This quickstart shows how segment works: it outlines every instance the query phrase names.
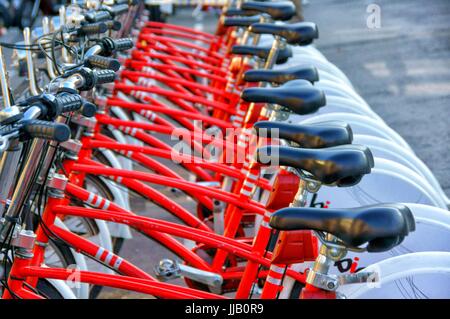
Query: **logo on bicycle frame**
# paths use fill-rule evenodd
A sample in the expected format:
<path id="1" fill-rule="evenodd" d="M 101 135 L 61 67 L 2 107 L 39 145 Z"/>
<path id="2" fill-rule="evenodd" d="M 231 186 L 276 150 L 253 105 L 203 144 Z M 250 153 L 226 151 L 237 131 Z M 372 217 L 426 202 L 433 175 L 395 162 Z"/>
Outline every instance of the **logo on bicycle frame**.
<path id="1" fill-rule="evenodd" d="M 321 208 L 329 208 L 329 206 L 331 203 L 331 202 L 327 200 L 328 201 L 322 202 L 316 202 L 317 196 L 319 196 L 315 193 L 314 193 L 311 200 L 310 207 Z"/>

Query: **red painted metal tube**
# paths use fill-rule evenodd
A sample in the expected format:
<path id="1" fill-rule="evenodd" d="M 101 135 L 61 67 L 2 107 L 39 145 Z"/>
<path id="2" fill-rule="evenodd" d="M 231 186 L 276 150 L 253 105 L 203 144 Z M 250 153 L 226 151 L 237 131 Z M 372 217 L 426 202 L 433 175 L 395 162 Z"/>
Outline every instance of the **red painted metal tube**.
<path id="1" fill-rule="evenodd" d="M 190 299 L 198 299 L 202 298 L 213 299 L 226 299 L 226 297 L 188 288 L 165 283 L 138 278 L 117 275 L 86 271 L 78 271 L 77 275 L 80 281 L 86 283 L 96 285 L 105 286 L 134 291 L 143 293 L 163 298 Z M 69 280 L 73 274 L 73 270 L 67 269 L 29 266 L 21 269 L 20 274 L 25 277 L 51 278 L 61 280 Z"/>
<path id="2" fill-rule="evenodd" d="M 136 179 L 124 177 L 120 179 L 120 183 L 140 194 L 146 197 L 168 211 L 169 212 L 191 227 L 202 229 L 206 231 L 211 231 L 211 229 L 202 221 L 192 214 L 182 206 L 155 189 L 139 181 L 139 178 Z M 97 172 L 106 169 L 112 169 L 90 159 L 82 159 L 80 162 L 89 164 L 90 168 L 95 167 Z M 114 180 L 119 181 L 119 175 L 110 174 L 107 176 L 116 176 Z M 73 164 L 73 170 L 77 170 L 74 167 L 80 164 Z"/>
<path id="3" fill-rule="evenodd" d="M 242 201 L 242 198 L 238 195 L 234 194 L 218 189 L 202 186 L 192 182 L 182 181 L 176 179 L 149 173 L 132 171 L 120 169 L 104 167 L 100 167 L 97 165 L 89 165 L 78 163 L 73 163 L 73 171 L 77 171 L 97 175 L 116 176 L 145 181 L 161 185 L 177 188 L 184 191 L 196 192 L 227 203 L 232 204 L 245 210 L 249 210 L 262 215 L 266 212 L 264 206 L 257 202 L 251 200 L 247 201 Z"/>
<path id="4" fill-rule="evenodd" d="M 172 98 L 176 98 L 203 105 L 214 109 L 218 109 L 232 115 L 236 114 L 236 109 L 230 109 L 230 106 L 224 103 L 217 102 L 215 101 L 211 101 L 205 98 L 197 96 L 183 94 L 179 92 L 172 91 L 160 88 L 155 86 L 151 87 L 135 86 L 129 86 L 125 84 L 120 83 L 116 83 L 115 90 L 118 90 L 126 92 L 135 91 L 139 91 L 157 94 L 167 97 L 168 99 Z"/>
<path id="5" fill-rule="evenodd" d="M 203 259 L 187 248 L 179 241 L 167 234 L 149 229 L 137 229 L 142 233 L 152 239 L 160 243 L 162 246 L 171 251 L 187 263 L 197 268 L 209 271 L 211 270 L 210 265 Z M 67 183 L 66 192 L 72 196 L 86 202 L 91 194 L 91 193 L 80 187 L 71 183 Z M 132 216 L 139 216 L 110 201 L 107 210 L 118 212 Z M 93 194 L 94 198 L 99 195 Z M 104 209 L 104 205 L 100 207 Z"/>
<path id="6" fill-rule="evenodd" d="M 180 37 L 185 38 L 190 40 L 199 41 L 209 44 L 212 44 L 210 43 L 216 39 L 214 39 L 208 38 L 190 33 L 175 31 L 165 29 L 146 27 L 141 30 L 141 34 L 156 34 L 160 36 L 169 37 Z"/>
<path id="7" fill-rule="evenodd" d="M 240 170 L 221 163 L 211 163 L 197 157 L 184 156 L 172 154 L 171 151 L 158 149 L 153 147 L 135 145 L 123 144 L 118 143 L 111 139 L 108 139 L 111 141 L 101 140 L 90 140 L 86 146 L 92 148 L 103 148 L 115 150 L 138 152 L 167 159 L 169 159 L 181 162 L 186 161 L 191 161 L 204 168 L 231 177 L 238 179 L 245 179 L 245 174 Z M 267 180 L 262 178 L 258 178 L 256 185 L 266 190 L 271 190 L 271 186 Z"/>
<path id="8" fill-rule="evenodd" d="M 164 60 L 186 64 L 184 65 L 203 71 L 209 71 L 218 76 L 226 76 L 228 71 L 223 68 L 218 66 L 191 60 L 183 57 L 178 57 L 160 53 L 153 52 L 137 51 L 139 52 L 133 51 L 132 55 L 138 54 L 141 56 L 145 56 L 154 59 L 166 61 Z M 146 48 L 138 44 L 137 47 L 139 50 L 140 48 L 144 49 Z"/>
<path id="9" fill-rule="evenodd" d="M 115 222 L 119 222 L 140 229 L 146 228 L 166 233 L 175 236 L 188 239 L 228 251 L 233 254 L 258 263 L 266 267 L 270 265 L 271 252 L 267 254 L 266 258 L 253 254 L 249 245 L 236 240 L 212 233 L 196 229 L 186 226 L 142 216 L 132 216 L 118 212 L 114 212 L 96 209 L 91 209 L 79 207 L 67 206 L 55 206 L 54 211 L 59 214 L 84 217 L 89 218 L 95 218 Z M 287 275 L 297 280 L 304 282 L 304 274 L 298 273 L 292 270 L 288 270 Z"/>
<path id="10" fill-rule="evenodd" d="M 152 105 L 141 103 L 136 103 L 124 101 L 117 98 L 107 98 L 107 105 L 112 106 L 117 106 L 128 109 L 138 112 L 144 110 L 148 110 L 157 113 L 164 114 L 169 116 L 180 117 L 188 118 L 194 120 L 200 120 L 204 122 L 224 129 L 233 127 L 231 123 L 198 113 L 181 110 L 165 107 Z"/>
<path id="11" fill-rule="evenodd" d="M 204 78 L 215 81 L 220 82 L 225 84 L 228 80 L 222 76 L 221 76 L 190 68 L 183 67 L 176 65 L 168 65 L 149 62 L 137 61 L 129 59 L 130 60 L 126 60 L 125 65 L 127 67 L 140 70 L 144 67 L 148 67 L 163 71 L 171 70 L 177 72 L 187 72 L 198 77 Z"/>
<path id="12" fill-rule="evenodd" d="M 121 70 L 121 76 L 128 77 L 138 77 L 150 78 L 166 84 L 178 84 L 184 87 L 197 89 L 204 93 L 206 92 L 220 96 L 228 100 L 227 93 L 225 91 L 211 87 L 211 86 L 195 82 L 189 81 L 183 79 L 179 79 L 154 73 L 146 72 L 141 72 L 129 70 Z"/>
<path id="13" fill-rule="evenodd" d="M 212 34 L 187 27 L 172 24 L 153 21 L 150 21 L 146 23 L 147 26 L 152 27 L 163 28 L 167 28 L 181 31 L 194 34 L 201 35 L 208 38 L 219 40 L 218 36 Z"/>

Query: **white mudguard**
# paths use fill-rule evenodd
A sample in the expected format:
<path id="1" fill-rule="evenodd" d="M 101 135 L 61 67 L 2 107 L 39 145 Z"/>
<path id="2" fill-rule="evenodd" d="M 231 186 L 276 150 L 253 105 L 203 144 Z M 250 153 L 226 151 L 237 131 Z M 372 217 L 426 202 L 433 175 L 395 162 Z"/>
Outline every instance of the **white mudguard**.
<path id="1" fill-rule="evenodd" d="M 339 287 L 337 291 L 349 299 L 364 298 L 416 299 L 433 298 L 450 298 L 450 253 L 446 252 L 421 252 L 417 253 L 411 253 L 387 259 L 372 265 L 364 270 L 378 273 L 379 282 L 371 283 L 344 285 Z"/>
<path id="2" fill-rule="evenodd" d="M 406 202 L 417 203 L 439 207 L 443 209 L 447 207 L 444 201 L 432 188 L 428 183 L 415 172 L 400 164 L 385 159 L 375 158 L 375 165 L 370 174 L 365 175 L 357 185 L 350 187 L 334 187 L 322 186 L 318 193 L 314 194 L 310 199 L 309 205 L 316 207 L 334 207 L 338 208 L 355 207 L 380 203 L 395 202 Z"/>
<path id="3" fill-rule="evenodd" d="M 343 121 L 349 124 L 355 134 L 364 134 L 372 136 L 376 136 L 390 140 L 410 150 L 413 152 L 411 148 L 401 136 L 385 124 L 365 116 L 347 113 L 329 113 L 324 115 L 313 116 L 305 120 L 304 117 L 297 115 L 290 115 L 288 122 L 295 123 L 312 124 L 318 122 L 337 120 Z"/>
<path id="4" fill-rule="evenodd" d="M 371 152 L 377 157 L 388 159 L 403 165 L 413 170 L 426 179 L 426 180 L 445 202 L 449 206 L 450 201 L 435 176 L 425 164 L 414 154 L 400 146 L 388 140 L 366 135 L 355 134 L 353 137 L 353 143 L 356 144 L 364 145 L 370 148 Z"/>

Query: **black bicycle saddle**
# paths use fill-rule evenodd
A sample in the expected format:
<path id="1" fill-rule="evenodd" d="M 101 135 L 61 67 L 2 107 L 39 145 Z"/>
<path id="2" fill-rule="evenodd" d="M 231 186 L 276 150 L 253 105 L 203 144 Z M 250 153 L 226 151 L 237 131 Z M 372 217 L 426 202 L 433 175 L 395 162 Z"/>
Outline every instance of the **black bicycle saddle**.
<path id="1" fill-rule="evenodd" d="M 241 55 L 246 55 L 259 57 L 261 59 L 266 60 L 268 56 L 272 46 L 263 46 L 241 45 L 234 45 L 231 50 L 231 53 Z M 285 63 L 292 55 L 292 50 L 288 45 L 283 48 L 279 49 L 276 63 L 279 64 Z"/>
<path id="2" fill-rule="evenodd" d="M 267 82 L 279 84 L 283 84 L 289 81 L 301 79 L 306 80 L 313 83 L 319 80 L 318 70 L 312 65 L 300 65 L 296 66 L 282 69 L 272 69 L 268 70 L 264 69 L 256 69 L 245 72 L 244 76 L 244 80 L 248 82 Z"/>
<path id="3" fill-rule="evenodd" d="M 297 143 L 301 148 L 323 148 L 351 144 L 353 139 L 352 131 L 350 127 L 347 123 L 340 121 L 329 121 L 310 124 L 289 124 L 284 122 L 270 121 L 261 121 L 254 124 L 254 129 L 258 137 L 262 135 L 268 138 L 277 137 L 288 141 Z"/>
<path id="4" fill-rule="evenodd" d="M 373 156 L 368 148 L 360 145 L 345 145 L 319 149 L 306 149 L 283 146 L 268 146 L 257 148 L 256 160 L 261 164 L 266 165 L 274 165 L 287 166 L 303 170 L 311 174 L 314 179 L 326 185 L 335 185 L 341 187 L 353 186 L 359 182 L 365 174 L 369 174 L 374 166 Z"/>
<path id="5" fill-rule="evenodd" d="M 251 12 L 264 13 L 270 16 L 274 20 L 280 20 L 282 21 L 291 19 L 295 15 L 296 11 L 295 6 L 291 1 L 264 2 L 253 1 L 249 1 L 242 3 L 241 8 L 244 11 Z"/>
<path id="6" fill-rule="evenodd" d="M 270 34 L 279 36 L 285 39 L 287 43 L 291 44 L 302 45 L 308 45 L 312 43 L 314 39 L 318 39 L 318 30 L 316 24 L 311 22 L 298 22 L 300 23 L 288 24 L 262 23 L 256 23 L 251 25 L 249 31 L 253 33 L 260 34 Z"/>
<path id="7" fill-rule="evenodd" d="M 275 229 L 287 231 L 292 230 L 312 230 L 321 231 L 332 234 L 341 240 L 347 248 L 356 248 L 366 244 L 368 252 L 381 252 L 389 250 L 401 243 L 406 236 L 411 232 L 415 230 L 415 221 L 413 215 L 408 207 L 402 204 L 378 204 L 364 207 L 346 209 L 294 208 L 287 208 L 279 210 L 272 215 L 270 221 L 270 225 Z"/>
<path id="8" fill-rule="evenodd" d="M 288 109 L 291 112 L 302 115 L 314 113 L 321 107 L 325 105 L 326 101 L 324 92 L 312 86 L 308 81 L 302 80 L 294 80 L 277 87 L 253 87 L 244 89 L 241 94 L 241 98 L 245 101 L 249 102 L 277 104 Z"/>
<path id="9" fill-rule="evenodd" d="M 257 15 L 256 16 L 242 17 L 225 17 L 223 20 L 223 25 L 229 27 L 247 27 L 251 25 L 260 21 L 260 17 L 261 16 Z"/>

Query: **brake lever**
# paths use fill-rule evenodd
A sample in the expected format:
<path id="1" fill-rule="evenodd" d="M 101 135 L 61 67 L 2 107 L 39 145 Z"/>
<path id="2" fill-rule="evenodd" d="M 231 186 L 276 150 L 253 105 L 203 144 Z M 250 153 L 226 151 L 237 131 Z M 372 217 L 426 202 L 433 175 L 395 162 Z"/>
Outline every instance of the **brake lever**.
<path id="1" fill-rule="evenodd" d="M 10 142 L 9 142 L 11 138 L 15 137 L 19 135 L 19 131 L 15 131 L 11 133 L 6 135 L 0 135 L 0 154 L 1 154 L 6 151 L 9 147 Z"/>

